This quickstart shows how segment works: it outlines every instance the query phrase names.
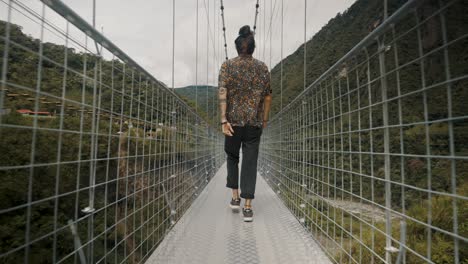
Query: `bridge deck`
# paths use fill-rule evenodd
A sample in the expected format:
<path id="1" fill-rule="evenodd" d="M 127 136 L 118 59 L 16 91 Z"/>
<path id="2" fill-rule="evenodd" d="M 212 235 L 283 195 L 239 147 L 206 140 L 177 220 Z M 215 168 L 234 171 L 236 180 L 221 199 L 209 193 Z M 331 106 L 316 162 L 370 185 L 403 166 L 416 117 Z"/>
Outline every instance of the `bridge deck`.
<path id="1" fill-rule="evenodd" d="M 253 202 L 254 216 L 254 221 L 249 223 L 243 222 L 242 213 L 233 213 L 228 206 L 230 198 L 230 191 L 225 187 L 226 167 L 225 163 L 182 218 L 174 227 L 146 263 L 231 263 L 330 263 L 327 257 L 313 240 L 311 236 L 300 224 L 270 188 L 262 177 L 257 177 L 256 197 Z"/>

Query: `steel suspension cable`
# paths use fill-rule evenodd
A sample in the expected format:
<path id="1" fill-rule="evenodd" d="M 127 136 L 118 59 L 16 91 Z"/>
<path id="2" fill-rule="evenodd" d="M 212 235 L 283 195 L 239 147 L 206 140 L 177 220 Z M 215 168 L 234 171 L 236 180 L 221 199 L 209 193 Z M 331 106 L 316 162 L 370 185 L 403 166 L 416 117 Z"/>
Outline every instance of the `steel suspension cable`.
<path id="1" fill-rule="evenodd" d="M 276 7 L 277 7 L 277 0 L 275 0 L 274 4 L 273 5 L 273 0 L 270 0 L 270 16 L 268 29 L 267 34 L 267 39 L 269 36 L 269 62 L 270 74 L 271 76 L 272 64 L 272 49 L 273 51 L 272 44 L 272 34 L 273 36 L 272 28 L 273 18 L 277 16 L 278 14 Z"/>
<path id="2" fill-rule="evenodd" d="M 305 91 L 306 87 L 306 71 L 307 67 L 306 63 L 307 47 L 307 0 L 304 0 L 304 66 L 304 86 L 303 88 Z"/>
<path id="3" fill-rule="evenodd" d="M 7 4 L 8 8 L 7 13 L 7 22 L 4 29 L 5 33 L 3 37 L 4 38 L 3 49 L 3 55 L 1 79 L 0 90 L 0 109 L 3 109 L 4 105 L 4 101 L 6 86 L 8 68 L 8 64 L 10 40 L 11 17 L 12 9 L 12 2 L 13 1 L 9 0 Z M 2 115 L 0 115 L 0 124 L 2 121 Z"/>
<path id="4" fill-rule="evenodd" d="M 223 28 L 223 32 L 224 44 L 226 60 L 228 60 L 227 46 L 226 35 L 225 19 L 224 10 L 224 4 L 223 0 L 221 0 L 221 5 L 220 10 L 221 8 L 221 13 Z M 255 10 L 255 14 L 253 30 L 255 35 L 256 30 L 259 11 L 258 12 L 259 6 L 259 0 L 256 1 Z"/>
<path id="5" fill-rule="evenodd" d="M 208 39 L 211 39 L 211 44 L 212 42 L 213 49 L 215 49 L 216 43 L 214 39 L 213 32 L 211 32 L 211 25 L 209 21 L 208 22 L 208 33 L 211 38 Z M 209 7 L 207 7 L 206 2 L 207 1 L 204 1 L 204 5 L 205 11 L 207 18 L 209 15 L 209 10 L 208 12 Z M 217 58 L 217 55 L 216 56 Z"/>
<path id="6" fill-rule="evenodd" d="M 270 43 L 269 52 L 270 50 L 269 54 L 270 58 L 269 63 L 270 73 L 270 77 L 271 79 L 272 63 L 272 35 L 273 35 L 271 31 L 273 17 L 274 9 L 275 7 L 276 9 L 276 0 L 275 1 L 274 8 L 273 7 L 273 0 L 270 0 L 270 18 L 269 29 L 269 33 L 268 33 L 270 38 L 269 41 Z"/>
<path id="7" fill-rule="evenodd" d="M 199 0 L 197 0 L 196 3 L 196 43 L 195 48 L 196 46 L 195 71 L 195 97 L 196 109 L 198 109 L 198 61 L 199 37 Z M 198 125 L 198 121 L 197 119 L 197 123 Z"/>
<path id="8" fill-rule="evenodd" d="M 218 43 L 217 47 L 218 49 L 217 54 L 219 55 L 221 52 L 222 35 L 219 30 L 222 29 L 221 15 L 221 11 L 219 8 L 218 13 L 219 11 L 218 20 L 218 29 L 217 29 L 219 33 L 218 36 Z M 217 78 L 219 76 L 220 66 L 222 63 L 222 61 L 221 56 L 218 56 L 217 64 L 218 65 L 216 74 Z M 218 112 L 217 120 L 220 120 L 221 114 L 222 113 Z M 218 79 L 216 79 L 216 81 L 217 83 Z"/>
<path id="9" fill-rule="evenodd" d="M 216 5 L 217 0 L 214 0 L 213 5 L 213 30 L 214 34 L 213 41 L 214 45 L 213 52 L 213 66 L 212 64 L 213 70 L 213 87 L 216 81 L 216 69 L 217 55 L 216 51 L 218 46 L 216 45 L 217 41 L 217 35 L 218 29 L 217 31 L 217 26 Z M 216 121 L 217 119 L 217 114 L 215 114 L 215 101 L 213 97 L 212 104 L 213 117 Z"/>
<path id="10" fill-rule="evenodd" d="M 92 13 L 93 11 L 93 18 L 92 22 L 93 28 L 96 28 L 96 0 L 93 0 Z M 100 50 L 98 43 L 95 41 L 94 41 L 96 49 L 98 55 L 101 55 L 102 46 Z"/>
<path id="11" fill-rule="evenodd" d="M 226 31 L 225 20 L 224 7 L 223 0 L 221 0 L 221 8 L 220 6 L 222 22 L 223 29 L 222 27 L 223 32 L 224 44 L 225 55 L 225 59 L 228 60 L 227 44 L 226 37 Z"/>
<path id="12" fill-rule="evenodd" d="M 270 58 L 270 62 L 269 64 L 271 70 L 271 64 L 272 64 L 271 60 L 272 56 L 271 52 L 272 50 L 272 23 L 274 19 L 278 14 L 278 10 L 276 9 L 277 5 L 277 0 L 275 0 L 274 4 L 273 5 L 273 0 L 270 0 L 270 15 L 268 29 L 269 30 L 265 30 L 266 34 L 265 36 L 264 49 L 266 52 L 266 43 L 268 38 L 269 38 L 270 48 L 269 46 L 270 52 L 269 56 Z M 265 16 L 266 18 L 266 14 L 265 12 Z M 266 27 L 266 22 L 265 25 Z"/>
<path id="13" fill-rule="evenodd" d="M 307 118 L 307 101 L 303 100 L 302 103 L 302 130 L 303 128 L 302 135 L 302 180 L 301 184 L 304 200 L 301 201 L 301 205 L 305 205 L 306 198 L 307 194 L 307 185 L 305 182 L 305 177 L 307 169 L 307 158 L 305 154 L 308 148 L 307 145 Z M 306 90 L 306 80 L 307 62 L 306 58 L 307 48 L 307 1 L 309 0 L 304 0 L 304 66 L 304 85 L 303 89 Z M 304 210 L 301 221 L 305 221 L 306 217 L 306 210 Z"/>
<path id="14" fill-rule="evenodd" d="M 221 47 L 222 34 L 220 33 L 218 34 L 217 43 L 217 52 L 218 56 L 217 63 L 219 65 L 221 65 L 222 61 L 220 57 L 221 50 L 220 46 Z M 218 18 L 218 33 L 220 29 L 221 31 L 222 29 L 221 12 L 222 11 L 218 10 L 219 13 Z M 219 73 L 219 66 L 217 69 L 217 73 Z"/>
<path id="15" fill-rule="evenodd" d="M 280 43 L 281 43 L 280 55 L 281 53 L 280 70 L 280 111 L 282 111 L 283 107 L 283 100 L 282 96 L 283 90 L 283 48 L 284 18 L 284 0 L 281 0 L 281 39 Z M 284 135 L 283 132 L 283 121 L 281 116 L 279 120 L 280 132 L 280 141 L 283 142 Z M 281 159 L 279 163 L 279 173 L 283 175 L 283 159 Z M 284 153 L 283 150 L 283 143 L 280 143 L 279 149 L 280 153 Z"/>
<path id="16" fill-rule="evenodd" d="M 204 1 L 206 14 L 207 18 L 207 34 L 206 53 L 206 108 L 207 118 L 209 118 L 208 99 L 208 93 L 209 73 L 209 43 L 210 29 L 209 10 L 209 1 L 211 0 L 208 0 L 208 6 L 207 8 L 206 1 Z"/>
<path id="17" fill-rule="evenodd" d="M 208 118 L 210 116 L 209 97 L 209 91 L 208 93 L 209 87 L 209 77 L 210 61 L 209 57 L 210 53 L 209 44 L 210 46 L 210 39 L 213 46 L 213 64 L 214 66 L 215 62 L 219 60 L 218 55 L 216 52 L 216 39 L 211 30 L 210 15 L 210 9 L 209 4 L 210 0 L 208 0 L 208 6 L 206 0 L 203 1 L 205 12 L 205 14 L 207 18 L 207 41 L 206 46 L 207 44 L 206 50 L 207 54 L 206 55 L 206 86 L 205 84 L 206 90 L 206 103 L 205 107 Z M 213 11 L 213 30 L 216 30 L 215 25 L 215 20 L 216 14 L 215 10 L 217 6 L 213 5 L 214 10 Z M 214 108 L 214 100 L 212 103 Z M 213 111 L 213 117 L 214 115 L 214 110 Z M 226 54 L 227 56 L 227 52 L 226 50 Z"/>
<path id="18" fill-rule="evenodd" d="M 172 25 L 172 91 L 174 95 L 175 95 L 175 84 L 174 86 L 175 80 L 175 24 L 176 0 L 173 0 Z M 171 134 L 173 143 L 172 144 L 172 150 L 173 154 L 171 155 L 172 165 L 176 163 L 176 136 L 177 134 L 174 128 Z M 172 127 L 176 128 L 176 113 L 175 96 L 172 96 L 171 95 L 172 106 L 171 119 L 172 123 Z M 170 218 L 171 224 L 175 224 L 174 214 L 174 210 L 175 210 L 169 201 L 168 203 L 171 210 Z M 171 166 L 172 170 L 172 175 L 177 175 L 177 169 L 175 166 Z"/>
<path id="19" fill-rule="evenodd" d="M 281 53 L 280 71 L 281 75 L 280 82 L 280 108 L 282 111 L 283 107 L 283 97 L 282 99 L 283 93 L 283 51 L 284 31 L 284 0 L 281 0 L 281 42 L 281 48 L 280 55 Z"/>
<path id="20" fill-rule="evenodd" d="M 307 6 L 308 8 L 307 4 L 308 0 L 304 0 L 304 67 L 304 91 L 307 87 L 307 78 L 306 80 L 307 72 L 307 67 L 306 63 L 307 57 Z M 318 1 L 314 1 L 316 0 L 312 1 L 312 10 L 314 10 Z"/>
<path id="21" fill-rule="evenodd" d="M 172 24 L 172 90 L 174 93 L 174 81 L 175 63 L 175 1 L 177 0 L 173 0 L 173 5 Z"/>
<path id="22" fill-rule="evenodd" d="M 196 51 L 195 50 L 196 55 L 195 60 L 195 109 L 198 109 L 198 59 L 199 39 L 199 0 L 197 0 L 196 3 L 196 43 L 195 47 Z M 199 159 L 198 158 L 198 147 L 195 152 L 195 160 L 196 172 L 197 176 L 199 171 L 198 166 Z M 195 131 L 195 137 L 198 141 L 199 120 L 200 119 L 196 118 Z"/>
<path id="23" fill-rule="evenodd" d="M 265 31 L 266 25 L 266 0 L 264 0 L 263 3 L 264 9 L 265 11 L 263 13 L 263 43 L 262 56 L 264 62 L 265 60 L 265 47 L 267 36 L 266 29 Z"/>
<path id="24" fill-rule="evenodd" d="M 255 13 L 254 26 L 253 25 L 254 36 L 256 32 L 256 28 L 258 15 L 259 11 L 258 13 L 259 5 L 259 0 L 257 0 L 256 3 L 255 9 L 256 8 Z"/>

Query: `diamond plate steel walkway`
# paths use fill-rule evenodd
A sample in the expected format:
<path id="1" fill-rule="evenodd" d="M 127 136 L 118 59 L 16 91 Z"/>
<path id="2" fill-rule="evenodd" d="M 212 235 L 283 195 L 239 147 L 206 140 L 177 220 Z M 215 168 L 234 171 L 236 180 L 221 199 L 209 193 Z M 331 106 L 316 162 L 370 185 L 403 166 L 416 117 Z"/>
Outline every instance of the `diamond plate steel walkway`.
<path id="1" fill-rule="evenodd" d="M 277 263 L 318 263 L 322 264 L 331 263 L 323 252 L 310 235 L 290 212 L 267 184 L 263 178 L 258 175 L 257 180 L 256 197 L 253 202 L 254 214 L 254 221 L 250 223 L 243 222 L 242 213 L 233 213 L 228 205 L 230 198 L 230 191 L 225 187 L 226 175 L 226 162 L 181 219 L 168 234 L 146 263 L 201 263 L 206 264 L 217 263 L 266 263 L 270 264 Z"/>

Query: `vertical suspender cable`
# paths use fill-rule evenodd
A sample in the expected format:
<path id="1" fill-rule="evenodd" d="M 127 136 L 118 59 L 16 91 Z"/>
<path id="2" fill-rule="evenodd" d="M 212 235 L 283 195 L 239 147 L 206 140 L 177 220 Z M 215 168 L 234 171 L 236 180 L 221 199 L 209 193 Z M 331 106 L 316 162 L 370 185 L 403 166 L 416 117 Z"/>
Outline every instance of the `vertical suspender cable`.
<path id="1" fill-rule="evenodd" d="M 96 0 L 93 0 L 93 9 L 92 7 L 93 15 L 93 28 L 96 28 Z M 96 41 L 94 41 L 95 43 L 97 54 L 100 55 L 100 50 L 98 45 Z"/>
<path id="2" fill-rule="evenodd" d="M 175 84 L 174 86 L 175 80 L 175 16 L 176 0 L 173 0 L 172 27 L 172 91 L 174 95 L 175 95 Z M 176 133 L 175 129 L 172 129 L 172 142 L 173 140 L 172 149 L 173 153 L 172 158 L 172 162 L 171 166 L 173 169 L 171 177 L 177 173 L 175 165 L 176 163 Z M 172 127 L 175 128 L 176 126 L 176 113 L 175 96 L 172 96 L 171 95 L 172 103 Z M 172 202 L 168 201 L 169 205 L 171 209 L 170 220 L 171 218 L 171 224 L 175 224 L 174 213 L 176 209 L 173 207 Z"/>
<path id="3" fill-rule="evenodd" d="M 306 123 L 307 112 L 306 114 L 307 106 L 307 101 L 303 100 L 302 103 L 302 129 L 303 127 L 302 136 L 302 152 L 301 150 L 302 158 L 302 182 L 301 184 L 304 196 L 304 200 L 300 204 L 305 206 L 306 197 L 307 193 L 307 184 L 305 183 L 306 165 L 306 152 L 307 146 L 306 136 L 307 132 Z M 304 0 L 304 59 L 304 77 L 303 75 L 304 81 L 304 91 L 306 88 L 306 70 L 307 68 L 306 63 L 307 41 L 307 1 L 309 0 Z M 303 217 L 301 222 L 305 223 L 306 215 L 306 210 L 303 211 Z"/>
<path id="4" fill-rule="evenodd" d="M 9 0 L 7 4 L 8 11 L 7 12 L 7 22 L 4 29 L 4 33 L 5 35 L 3 36 L 4 40 L 3 47 L 3 59 L 1 67 L 2 67 L 0 90 L 0 109 L 4 109 L 4 101 L 6 86 L 8 68 L 10 39 L 11 18 L 12 8 L 12 0 Z M 2 120 L 2 115 L 0 115 L 0 125 Z M 1 134 L 1 128 L 0 130 L 0 136 Z"/>
<path id="5" fill-rule="evenodd" d="M 220 52 L 221 52 L 220 48 L 222 35 L 220 34 L 222 33 L 218 33 L 217 46 L 217 66 L 218 64 L 217 71 L 217 75 L 218 77 L 219 70 L 219 66 L 222 61 L 221 60 Z M 218 10 L 219 13 L 218 18 L 218 32 L 221 28 L 221 12 L 222 11 Z"/>
<path id="6" fill-rule="evenodd" d="M 280 109 L 282 112 L 283 106 L 283 97 L 282 99 L 283 93 L 283 49 L 284 31 L 284 0 L 281 0 L 281 52 L 280 50 L 281 57 L 280 70 L 281 74 L 280 83 Z"/>
<path id="7" fill-rule="evenodd" d="M 304 77 L 304 91 L 306 88 L 306 65 L 307 45 L 307 0 L 304 0 Z"/>
<path id="8" fill-rule="evenodd" d="M 209 126 L 210 121 L 211 117 L 209 103 L 209 75 L 210 53 L 209 49 L 210 31 L 210 11 L 209 13 L 210 7 L 210 0 L 207 0 L 207 5 L 205 5 L 205 9 L 207 20 L 207 41 L 206 62 L 206 85 L 205 89 L 206 101 L 207 125 L 207 136 L 208 142 L 207 151 L 209 152 L 210 147 L 209 144 L 209 139 L 211 134 L 211 130 Z M 209 172 L 210 172 L 209 164 L 210 158 L 211 157 L 207 157 L 206 161 L 207 175 L 209 181 L 210 176 Z"/>
<path id="9" fill-rule="evenodd" d="M 196 109 L 198 109 L 198 49 L 199 33 L 198 28 L 199 30 L 199 0 L 197 0 L 196 3 L 196 45 L 196 55 L 195 62 L 196 60 L 195 69 L 195 93 L 196 105 Z"/>
<path id="10" fill-rule="evenodd" d="M 96 20 L 96 0 L 93 0 L 93 28 L 95 28 Z"/>
<path id="11" fill-rule="evenodd" d="M 216 40 L 216 59 L 215 68 L 216 72 L 215 73 L 215 83 L 218 77 L 220 57 L 219 55 L 220 49 L 220 43 L 221 33 L 219 30 L 221 29 L 221 22 L 220 9 L 215 8 L 215 19 L 217 19 L 217 28 L 215 28 L 215 31 L 218 31 L 217 37 Z M 220 3 L 219 2 L 218 7 L 220 7 Z"/>
<path id="12" fill-rule="evenodd" d="M 225 22 L 224 7 L 223 0 L 221 0 L 221 8 L 220 6 L 221 12 L 222 21 L 223 29 L 222 27 L 223 32 L 224 44 L 225 55 L 225 59 L 228 60 L 227 44 L 226 37 L 226 29 Z"/>
<path id="13" fill-rule="evenodd" d="M 213 7 L 213 38 L 213 46 L 214 44 L 213 53 L 213 86 L 215 86 L 216 80 L 216 62 L 217 56 L 216 51 L 217 47 L 216 43 L 217 37 L 217 27 L 216 29 L 217 24 L 216 13 L 216 0 L 214 0 Z M 215 128 L 216 126 L 215 125 L 218 119 L 215 109 L 215 93 L 213 93 L 212 96 L 212 112 L 213 112 L 212 116 L 214 120 L 213 125 Z M 216 168 L 215 167 L 215 157 L 212 157 L 211 161 L 212 169 Z M 212 139 L 212 143 L 214 142 L 215 134 L 213 130 Z M 215 150 L 214 148 L 215 146 L 216 145 L 212 144 L 212 154 L 213 152 L 214 154 Z M 214 88 L 213 91 L 217 91 Z"/>
<path id="14" fill-rule="evenodd" d="M 208 0 L 207 9 L 206 8 L 207 26 L 207 44 L 206 42 L 207 47 L 206 54 L 206 106 L 207 122 L 209 122 L 209 118 L 210 118 L 208 102 L 209 97 L 208 94 L 209 74 L 209 39 L 210 31 L 209 24 L 210 26 L 209 11 L 209 6 L 210 0 Z M 208 160 L 206 160 L 205 168 L 206 172 L 206 177 L 207 183 L 208 181 L 210 176 L 207 170 L 208 162 Z M 207 138 L 209 138 L 210 134 L 209 128 L 207 125 Z"/>
<path id="15" fill-rule="evenodd" d="M 270 34 L 269 45 L 270 43 L 269 52 L 269 56 L 270 58 L 269 63 L 270 73 L 270 77 L 271 79 L 272 63 L 272 34 L 273 36 L 272 28 L 273 10 L 273 0 L 270 0 L 270 17 L 269 30 Z"/>
<path id="16" fill-rule="evenodd" d="M 255 8 L 256 6 L 255 15 L 254 24 L 253 28 L 254 34 L 255 36 L 256 28 L 258 14 L 259 12 L 258 13 L 259 4 L 259 0 L 257 0 L 256 4 Z"/>
<path id="17" fill-rule="evenodd" d="M 195 101 L 196 105 L 195 109 L 199 110 L 198 109 L 198 57 L 199 27 L 199 0 L 197 0 L 196 3 L 196 43 L 195 47 L 196 51 L 195 66 Z M 199 139 L 198 140 L 199 121 L 198 117 L 196 117 L 195 132 L 195 136 L 196 144 Z M 197 167 L 195 171 L 196 175 L 198 175 L 198 161 L 199 163 L 198 156 L 198 148 L 197 146 L 195 153 L 195 166 Z"/>
<path id="18" fill-rule="evenodd" d="M 173 4 L 172 25 L 173 26 L 172 31 L 172 92 L 176 92 L 174 90 L 174 80 L 175 62 L 175 1 L 177 0 L 173 0 Z"/>
<path id="19" fill-rule="evenodd" d="M 284 17 L 284 0 L 281 0 L 281 46 L 280 53 L 281 57 L 280 66 L 280 110 L 282 113 L 283 107 L 282 97 L 283 87 L 283 37 L 284 29 L 283 31 Z M 282 149 L 283 145 L 283 135 L 282 118 L 281 116 L 279 121 L 280 123 L 280 153 L 283 153 Z M 283 173 L 282 167 L 283 169 L 283 159 L 280 159 L 280 169 L 279 171 L 281 175 Z M 280 175 L 279 175 L 280 178 L 282 176 Z"/>
<path id="20" fill-rule="evenodd" d="M 214 44 L 213 53 L 213 66 L 212 64 L 213 70 L 213 86 L 215 86 L 216 80 L 216 62 L 217 56 L 216 51 L 217 47 L 216 43 L 217 37 L 217 31 L 218 33 L 216 26 L 217 26 L 216 11 L 216 5 L 217 7 L 216 0 L 215 0 L 213 4 L 213 36 L 213 46 Z M 215 123 L 216 125 L 217 115 L 216 113 L 215 115 L 215 97 L 213 93 L 212 98 L 212 105 L 213 117 L 215 121 L 214 125 Z"/>
<path id="21" fill-rule="evenodd" d="M 263 13 L 263 43 L 262 56 L 263 62 L 265 59 L 265 50 L 266 34 L 265 26 L 266 20 L 266 5 L 265 1 L 267 0 L 263 0 L 263 6 L 265 11 Z"/>
<path id="22" fill-rule="evenodd" d="M 206 49 L 207 47 L 206 54 L 206 106 L 207 122 L 209 118 L 208 97 L 208 92 L 209 74 L 209 6 L 210 0 L 208 0 L 206 16 L 207 18 L 207 38 Z"/>
<path id="23" fill-rule="evenodd" d="M 217 48 L 218 46 L 217 57 L 217 66 L 219 66 L 215 68 L 217 69 L 216 76 L 216 81 L 218 81 L 219 72 L 221 63 L 222 63 L 222 57 L 220 56 L 221 50 L 222 35 L 220 32 L 218 35 L 218 43 Z M 218 18 L 218 30 L 222 29 L 221 12 L 222 11 L 218 10 L 219 13 Z M 219 113 L 218 120 L 220 120 L 220 115 Z"/>
<path id="24" fill-rule="evenodd" d="M 93 0 L 93 27 L 95 30 L 96 26 L 96 0 Z M 102 45 L 99 49 L 99 45 L 100 46 L 96 40 L 94 40 L 97 55 L 99 56 L 101 55 L 102 47 Z M 103 28 L 100 29 L 103 31 Z"/>

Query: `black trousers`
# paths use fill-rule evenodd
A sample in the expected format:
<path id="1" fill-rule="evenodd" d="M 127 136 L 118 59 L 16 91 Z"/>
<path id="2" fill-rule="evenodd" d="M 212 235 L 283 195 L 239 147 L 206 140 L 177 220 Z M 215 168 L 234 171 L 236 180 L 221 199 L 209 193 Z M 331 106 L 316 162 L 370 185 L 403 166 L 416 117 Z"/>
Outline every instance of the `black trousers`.
<path id="1" fill-rule="evenodd" d="M 257 171 L 257 164 L 259 149 L 260 139 L 263 129 L 262 127 L 252 126 L 247 125 L 245 126 L 233 126 L 234 133 L 233 136 L 229 136 L 225 135 L 225 144 L 224 149 L 227 155 L 227 182 L 226 187 L 233 189 L 239 189 L 239 171 L 238 167 L 239 159 L 239 150 L 242 145 L 242 152 L 243 156 L 240 177 L 240 186 L 241 192 L 240 197 L 246 199 L 254 199 Z"/>

